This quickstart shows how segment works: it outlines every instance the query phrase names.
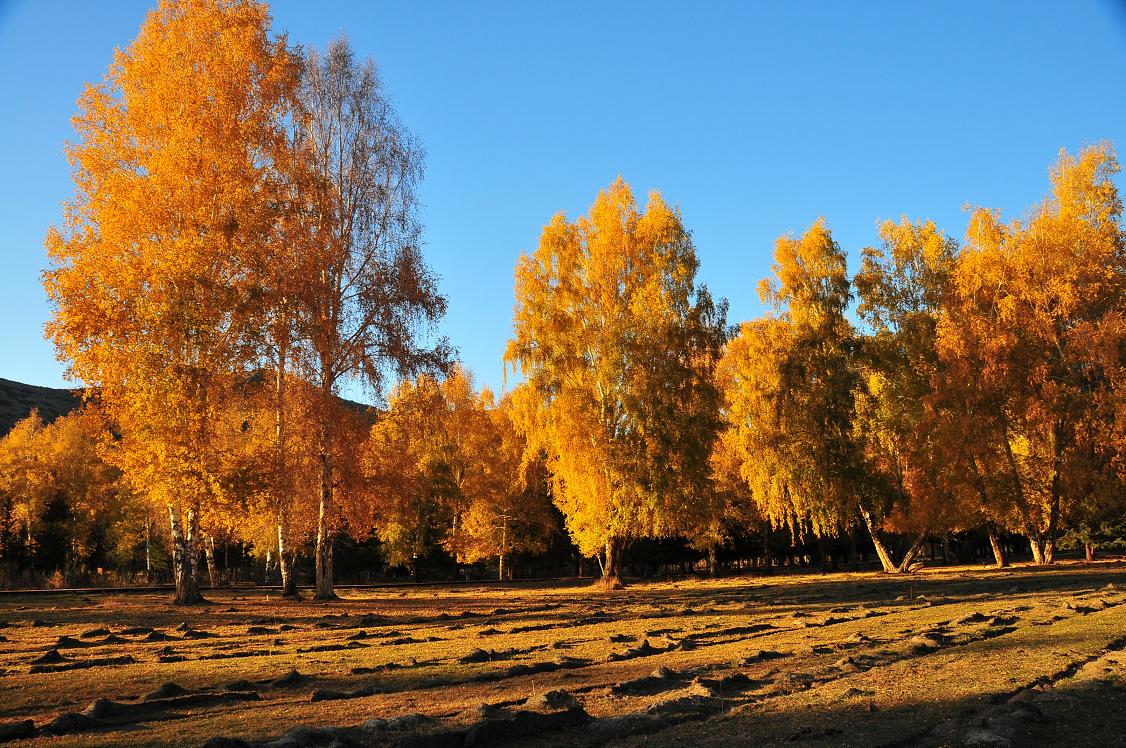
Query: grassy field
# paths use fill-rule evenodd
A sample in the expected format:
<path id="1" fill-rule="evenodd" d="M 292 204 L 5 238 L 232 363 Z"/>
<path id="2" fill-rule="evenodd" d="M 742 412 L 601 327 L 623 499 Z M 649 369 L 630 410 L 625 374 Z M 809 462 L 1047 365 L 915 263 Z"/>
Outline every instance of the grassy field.
<path id="1" fill-rule="evenodd" d="M 570 585 L 419 588 L 349 591 L 336 603 L 282 602 L 259 591 L 217 591 L 208 606 L 186 609 L 172 607 L 166 595 L 92 596 L 4 596 L 0 605 L 0 736 L 21 745 L 231 746 L 263 743 L 276 746 L 353 745 L 784 745 L 929 746 L 952 745 L 1126 745 L 1126 563 L 993 570 L 962 567 L 893 578 L 875 573 L 754 577 L 637 584 L 617 593 Z"/>

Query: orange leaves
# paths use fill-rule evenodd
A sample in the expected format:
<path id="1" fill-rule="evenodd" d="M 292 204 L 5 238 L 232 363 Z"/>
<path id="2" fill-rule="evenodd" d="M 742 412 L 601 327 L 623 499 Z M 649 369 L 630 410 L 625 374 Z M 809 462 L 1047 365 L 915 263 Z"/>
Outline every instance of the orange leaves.
<path id="1" fill-rule="evenodd" d="M 1022 220 L 1002 225 L 998 212 L 978 209 L 971 214 L 965 249 L 959 255 L 953 294 L 939 325 L 938 346 L 947 374 L 940 383 L 949 403 L 972 416 L 978 436 L 967 446 L 981 465 L 995 465 L 1005 479 L 992 489 L 1002 510 L 1007 504 L 1018 509 L 1029 536 L 1049 545 L 1070 505 L 1077 512 L 1104 469 L 1090 455 L 1115 451 L 1090 442 L 1088 435 L 1106 421 L 1107 412 L 1099 406 L 1114 388 L 1112 370 L 1090 345 L 1093 339 L 1084 332 L 1097 327 L 1126 301 L 1126 249 L 1121 224 L 1121 202 L 1111 178 L 1119 169 L 1112 149 L 1105 144 L 1085 149 L 1076 157 L 1063 153 L 1051 172 L 1052 192 Z"/>
<path id="2" fill-rule="evenodd" d="M 247 305 L 253 297 L 248 269 L 257 266 L 271 237 L 271 213 L 283 202 L 276 164 L 284 159 L 286 117 L 292 112 L 299 71 L 283 40 L 270 39 L 266 6 L 247 0 L 164 0 L 147 18 L 133 44 L 118 53 L 102 82 L 86 87 L 74 122 L 80 140 L 68 147 L 75 183 L 75 197 L 64 206 L 63 223 L 46 236 L 52 267 L 43 282 L 57 310 L 47 330 L 72 375 L 97 388 L 102 405 L 123 436 L 108 453 L 137 492 L 155 504 L 198 509 L 217 501 L 222 489 L 223 463 L 219 448 L 222 416 L 247 364 Z"/>
<path id="3" fill-rule="evenodd" d="M 525 441 L 515 429 L 509 399 L 496 403 L 488 390 L 475 391 L 470 373 L 458 366 L 443 381 L 427 375 L 402 384 L 392 397 L 389 409 L 373 426 L 362 459 L 370 484 L 374 523 L 392 563 L 408 563 L 440 544 L 457 560 L 465 563 L 540 546 L 552 524 L 543 477 L 534 472 L 539 460 L 528 458 Z"/>

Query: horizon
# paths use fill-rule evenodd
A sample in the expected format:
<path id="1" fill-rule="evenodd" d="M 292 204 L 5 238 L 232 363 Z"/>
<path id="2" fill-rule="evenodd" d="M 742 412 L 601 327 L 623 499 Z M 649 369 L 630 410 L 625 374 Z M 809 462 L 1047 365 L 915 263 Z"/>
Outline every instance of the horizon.
<path id="1" fill-rule="evenodd" d="M 427 177 L 422 184 L 425 256 L 450 304 L 438 332 L 448 336 L 479 384 L 502 391 L 501 355 L 512 330 L 512 270 L 520 253 L 535 249 L 541 228 L 559 210 L 576 218 L 620 173 L 639 198 L 655 189 L 681 210 L 700 257 L 699 279 L 730 303 L 729 324 L 762 314 L 755 285 L 770 272 L 775 237 L 800 233 L 822 215 L 856 271 L 860 248 L 874 243 L 880 219 L 930 219 L 959 241 L 965 229 L 964 204 L 997 207 L 1007 220 L 1019 217 L 1048 191 L 1048 170 L 1061 147 L 1071 152 L 1096 141 L 1126 144 L 1126 102 L 1112 93 L 1126 85 L 1126 13 L 1112 1 L 1059 6 L 1017 4 L 818 7 L 810 4 L 685 12 L 670 4 L 643 14 L 640 4 L 615 9 L 586 4 L 565 18 L 540 8 L 445 6 L 442 12 L 347 3 L 316 10 L 294 2 L 273 2 L 274 32 L 287 32 L 291 43 L 321 47 L 340 31 L 348 34 L 360 57 L 373 56 L 406 125 L 427 149 Z M 0 123 L 7 175 L 0 197 L 4 233 L 0 254 L 7 267 L 0 290 L 5 360 L 0 376 L 32 385 L 71 388 L 41 331 L 50 311 L 38 275 L 47 265 L 42 239 L 73 190 L 62 149 L 82 84 L 101 78 L 116 46 L 129 45 L 152 2 L 81 6 L 44 2 L 0 2 L 0 61 L 10 73 L 0 85 L 12 109 Z M 370 402 L 363 388 L 347 387 L 342 396 Z M 45 28 L 52 28 L 52 44 L 41 43 Z"/>

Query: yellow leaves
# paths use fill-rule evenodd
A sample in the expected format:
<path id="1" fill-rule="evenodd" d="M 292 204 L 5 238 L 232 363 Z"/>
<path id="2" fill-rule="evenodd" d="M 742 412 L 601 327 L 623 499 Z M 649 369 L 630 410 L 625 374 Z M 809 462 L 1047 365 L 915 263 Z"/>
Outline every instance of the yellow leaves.
<path id="1" fill-rule="evenodd" d="M 513 407 L 507 397 L 496 404 L 489 390 L 475 391 L 471 375 L 459 365 L 442 381 L 426 375 L 402 384 L 391 399 L 389 410 L 373 426 L 364 453 L 364 468 L 371 483 L 376 528 L 396 560 L 406 562 L 415 554 L 428 551 L 430 543 L 441 543 L 456 559 L 469 562 L 539 545 L 552 524 L 541 476 L 529 478 L 539 461 L 529 456 L 525 441 L 515 428 Z"/>
<path id="2" fill-rule="evenodd" d="M 1078 220 L 1098 227 L 1113 223 L 1122 215 L 1122 203 L 1112 178 L 1119 172 L 1115 151 L 1108 141 L 1083 149 L 1076 158 L 1061 149 L 1058 162 L 1050 171 L 1055 206 L 1061 218 L 1068 220 Z"/>
<path id="3" fill-rule="evenodd" d="M 530 445 L 546 449 L 553 478 L 553 495 L 583 552 L 595 553 L 609 539 L 671 532 L 688 518 L 673 510 L 687 484 L 702 480 L 717 418 L 706 413 L 717 406 L 709 374 L 723 335 L 709 296 L 695 287 L 696 255 L 679 215 L 653 192 L 644 211 L 640 211 L 628 186 L 620 178 L 597 197 L 588 214 L 570 223 L 558 215 L 544 228 L 536 253 L 522 257 L 516 269 L 515 333 L 506 350 L 506 363 L 523 373 L 528 386 L 517 408 Z M 669 459 L 657 458 L 657 451 L 667 449 L 676 454 Z"/>
<path id="4" fill-rule="evenodd" d="M 117 492 L 117 475 L 101 457 L 99 443 L 105 435 L 100 420 L 84 407 L 44 425 L 36 410 L 20 421 L 0 441 L 0 493 L 11 499 L 23 533 L 30 538 L 34 527 L 51 501 L 65 500 L 72 524 L 91 523 L 112 513 L 111 501 Z M 82 537 L 76 532 L 76 543 Z"/>
<path id="5" fill-rule="evenodd" d="M 1003 224 L 999 212 L 978 208 L 971 213 L 966 246 L 958 257 L 953 293 L 938 325 L 937 343 L 945 374 L 937 380 L 943 401 L 958 414 L 963 430 L 975 436 L 961 445 L 980 465 L 992 465 L 1001 476 L 985 475 L 980 486 L 995 497 L 992 510 L 1003 516 L 1013 507 L 1019 509 L 1026 533 L 1054 532 L 1060 512 L 1087 499 L 1082 494 L 1098 481 L 1089 444 L 1081 448 L 1091 429 L 1100 429 L 1099 403 L 1104 401 L 1108 381 L 1100 370 L 1102 364 L 1085 333 L 1126 301 L 1126 278 L 1120 200 L 1111 178 L 1119 169 L 1112 149 L 1106 144 L 1084 149 L 1075 158 L 1063 152 L 1051 171 L 1052 193 L 1030 210 L 1025 220 Z"/>
<path id="6" fill-rule="evenodd" d="M 763 280 L 759 286 L 759 294 L 764 304 L 769 304 L 779 311 L 785 310 L 785 315 L 797 325 L 813 327 L 832 323 L 842 315 L 850 297 L 845 255 L 833 239 L 823 218 L 819 218 L 801 237 L 795 239 L 790 236 L 779 237 L 775 244 L 773 272 L 777 281 Z"/>

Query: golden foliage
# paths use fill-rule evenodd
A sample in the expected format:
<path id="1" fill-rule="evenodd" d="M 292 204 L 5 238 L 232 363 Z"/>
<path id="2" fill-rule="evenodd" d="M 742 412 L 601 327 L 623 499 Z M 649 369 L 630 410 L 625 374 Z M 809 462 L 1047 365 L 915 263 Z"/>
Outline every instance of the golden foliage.
<path id="1" fill-rule="evenodd" d="M 219 465 L 213 445 L 225 398 L 245 352 L 243 331 L 251 298 L 246 268 L 254 266 L 270 236 L 281 189 L 274 167 L 287 143 L 283 129 L 297 88 L 298 67 L 283 39 L 270 39 L 266 6 L 250 0 L 164 0 L 148 16 L 132 46 L 118 51 L 103 82 L 85 88 L 74 124 L 80 140 L 67 148 L 74 169 L 75 197 L 65 204 L 63 227 L 48 232 L 47 247 L 53 267 L 43 278 L 56 312 L 47 328 L 72 376 L 100 389 L 101 401 L 123 436 L 114 454 L 130 485 L 153 502 L 170 508 L 175 533 L 181 507 L 192 517 L 217 494 Z M 178 579 L 188 579 L 184 566 Z"/>
<path id="2" fill-rule="evenodd" d="M 653 192 L 645 211 L 640 211 L 628 186 L 620 179 L 598 195 L 588 214 L 571 223 L 558 213 L 543 230 L 537 250 L 520 258 L 516 270 L 515 334 L 506 351 L 506 362 L 525 377 L 528 387 L 515 401 L 532 451 L 544 450 L 552 477 L 552 495 L 581 551 L 589 556 L 628 538 L 673 535 L 692 525 L 701 489 L 708 477 L 708 459 L 718 426 L 718 400 L 711 374 L 724 334 L 724 305 L 716 308 L 705 288 L 696 286 L 697 259 L 692 241 L 678 214 Z"/>
<path id="3" fill-rule="evenodd" d="M 820 219 L 799 238 L 781 237 L 775 245 L 775 282 L 765 281 L 759 287 L 764 301 L 772 303 L 780 315 L 743 323 L 738 336 L 728 344 L 721 367 L 735 447 L 742 459 L 741 473 L 750 487 L 754 501 L 773 526 L 787 526 L 798 535 L 808 527 L 821 535 L 854 521 L 856 504 L 864 489 L 860 468 L 861 457 L 853 433 L 855 397 L 859 382 L 853 358 L 853 330 L 844 315 L 850 296 L 844 254 Z"/>

